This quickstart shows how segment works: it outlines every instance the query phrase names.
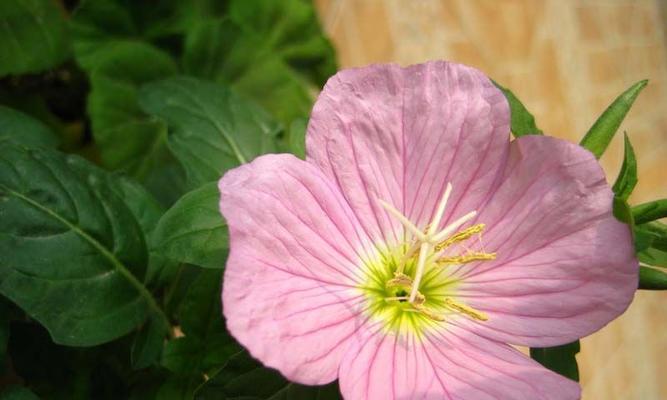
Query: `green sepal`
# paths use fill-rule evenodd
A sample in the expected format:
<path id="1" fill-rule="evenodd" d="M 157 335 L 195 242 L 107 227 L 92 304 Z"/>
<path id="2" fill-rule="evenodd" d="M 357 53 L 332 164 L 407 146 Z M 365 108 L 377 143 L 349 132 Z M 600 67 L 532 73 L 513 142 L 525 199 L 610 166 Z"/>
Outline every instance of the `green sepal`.
<path id="1" fill-rule="evenodd" d="M 637 174 L 637 163 L 634 151 L 626 132 L 624 135 L 624 159 L 618 176 L 614 184 L 612 189 L 616 197 L 627 200 L 634 189 L 638 181 Z"/>
<path id="2" fill-rule="evenodd" d="M 650 290 L 667 290 L 667 273 L 664 272 L 658 269 L 645 266 L 640 266 L 639 273 L 639 289 Z"/>
<path id="3" fill-rule="evenodd" d="M 504 94 L 509 104 L 511 113 L 511 129 L 513 136 L 518 137 L 528 135 L 540 135 L 544 133 L 537 127 L 534 116 L 530 113 L 520 100 L 508 89 L 493 81 L 494 85 L 498 87 Z"/>
<path id="4" fill-rule="evenodd" d="M 530 356 L 535 360 L 547 368 L 561 375 L 579 382 L 579 374 L 576 355 L 580 350 L 580 341 L 576 341 L 564 345 L 546 348 L 530 348 Z"/>
<path id="5" fill-rule="evenodd" d="M 635 206 L 631 209 L 636 223 L 641 224 L 663 218 L 667 217 L 667 199 L 660 199 Z"/>
<path id="6" fill-rule="evenodd" d="M 603 154 L 638 95 L 647 84 L 649 80 L 643 80 L 636 83 L 624 92 L 606 109 L 589 130 L 581 141 L 580 145 L 592 152 L 598 159 Z"/>

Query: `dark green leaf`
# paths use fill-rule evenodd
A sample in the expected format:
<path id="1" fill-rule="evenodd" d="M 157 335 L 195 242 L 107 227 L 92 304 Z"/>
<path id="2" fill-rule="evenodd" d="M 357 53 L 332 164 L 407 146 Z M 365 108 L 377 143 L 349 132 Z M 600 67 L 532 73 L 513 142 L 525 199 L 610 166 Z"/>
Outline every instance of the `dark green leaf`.
<path id="1" fill-rule="evenodd" d="M 4 370 L 5 360 L 10 332 L 10 323 L 9 308 L 4 298 L 0 298 L 0 374 L 4 374 Z"/>
<path id="2" fill-rule="evenodd" d="M 653 268 L 644 266 L 640 266 L 639 275 L 639 289 L 652 290 L 667 290 L 667 273 L 664 272 L 658 269 Z"/>
<path id="3" fill-rule="evenodd" d="M 137 333 L 132 344 L 131 353 L 131 360 L 133 368 L 138 369 L 142 369 L 152 365 L 158 361 L 161 355 L 164 341 L 166 334 L 162 321 L 151 317 Z"/>
<path id="4" fill-rule="evenodd" d="M 518 137 L 526 135 L 541 135 L 542 132 L 536 125 L 534 117 L 526 108 L 520 100 L 508 89 L 500 85 L 496 81 L 492 82 L 503 92 L 510 106 L 511 118 L 511 130 L 514 136 Z"/>
<path id="5" fill-rule="evenodd" d="M 0 394 L 0 400 L 39 400 L 39 397 L 37 396 L 27 388 L 19 386 L 9 386 L 4 388 Z"/>
<path id="6" fill-rule="evenodd" d="M 259 34 L 247 26 L 242 26 L 229 18 L 209 18 L 200 21 L 190 29 L 186 41 L 183 59 L 185 71 L 190 74 L 228 84 L 264 107 L 287 127 L 293 119 L 307 117 L 312 106 L 315 91 L 311 82 L 294 68 L 278 49 L 274 48 L 266 33 Z M 290 8 L 294 1 L 280 2 L 277 8 Z M 336 72 L 334 67 L 328 74 Z"/>
<path id="7" fill-rule="evenodd" d="M 619 96 L 602 114 L 596 121 L 583 138 L 580 145 L 592 152 L 598 159 L 603 154 L 638 95 L 647 84 L 649 80 L 644 80 L 636 83 Z"/>
<path id="8" fill-rule="evenodd" d="M 224 326 L 220 303 L 221 271 L 217 270 L 201 270 L 200 274 L 192 284 L 181 305 L 179 312 L 182 330 L 185 336 L 168 342 L 167 346 L 164 351 L 162 364 L 171 371 L 183 377 L 178 384 L 191 388 L 203 382 L 204 374 L 208 374 L 226 363 L 230 356 L 237 353 L 240 349 L 238 345 L 228 334 Z M 172 387 L 177 383 L 171 382 Z"/>
<path id="9" fill-rule="evenodd" d="M 0 23 L 2 39 L 0 43 L 0 77 L 10 74 L 16 75 L 42 71 L 58 65 L 68 58 L 70 53 L 69 36 L 63 10 L 59 9 L 57 3 L 51 0 L 2 0 L 0 4 Z"/>
<path id="10" fill-rule="evenodd" d="M 341 399 L 336 382 L 325 386 L 305 386 L 289 382 L 276 371 L 264 367 L 249 356 L 247 352 L 243 351 L 234 356 L 213 376 L 200 387 L 195 394 L 196 400 L 221 399 L 251 399 L 292 400 Z"/>
<path id="11" fill-rule="evenodd" d="M 7 140 L 29 147 L 56 147 L 58 143 L 57 139 L 46 125 L 39 121 L 19 111 L 0 105 L 0 142 Z"/>
<path id="12" fill-rule="evenodd" d="M 103 164 L 112 169 L 122 169 L 128 171 L 134 176 L 143 180 L 162 162 L 168 158 L 166 146 L 166 126 L 162 122 L 148 116 L 139 107 L 137 101 L 137 92 L 141 84 L 176 74 L 176 66 L 171 58 L 163 52 L 145 43 L 137 42 L 116 42 L 96 52 L 96 64 L 91 73 L 90 79 L 92 89 L 88 99 L 88 111 L 92 122 L 93 134 L 101 153 Z"/>
<path id="13" fill-rule="evenodd" d="M 577 361 L 575 356 L 580 350 L 580 345 L 579 340 L 568 344 L 547 348 L 530 348 L 530 356 L 535 360 L 547 368 L 566 377 L 579 382 L 579 375 Z"/>
<path id="14" fill-rule="evenodd" d="M 300 0 L 286 0 L 278 2 L 270 0 L 250 2 L 243 0 L 230 0 L 229 9 L 230 18 L 237 24 L 244 29 L 246 35 L 253 34 L 261 38 L 266 51 L 278 55 L 284 59 L 288 65 L 300 73 L 306 75 L 319 86 L 323 85 L 326 80 L 336 72 L 336 67 L 334 51 L 332 45 L 322 32 L 314 7 L 310 1 Z"/>
<path id="15" fill-rule="evenodd" d="M 122 336 L 142 322 L 149 311 L 166 320 L 153 298 L 141 282 L 147 261 L 147 253 L 143 234 L 136 219 L 126 204 L 108 184 L 105 173 L 76 156 L 66 157 L 54 151 L 33 149 L 29 150 L 19 146 L 5 146 L 0 162 L 0 291 L 46 327 L 57 343 L 78 346 L 88 346 L 106 342 Z"/>
<path id="16" fill-rule="evenodd" d="M 667 217 L 667 199 L 662 199 L 638 205 L 632 208 L 632 212 L 635 220 L 637 224 L 641 224 L 662 218 Z"/>
<path id="17" fill-rule="evenodd" d="M 226 259 L 228 248 L 228 237 L 226 224 L 219 211 L 219 191 L 215 182 L 211 182 L 187 194 L 175 203 L 164 215 L 160 220 L 153 236 L 153 242 L 157 250 L 169 258 L 180 262 L 193 264 L 209 268 L 223 268 Z"/>
<path id="18" fill-rule="evenodd" d="M 638 181 L 637 174 L 637 165 L 634 150 L 626 133 L 624 135 L 624 159 L 618 176 L 612 188 L 615 195 L 616 196 L 626 201 L 634 189 Z"/>
<path id="19" fill-rule="evenodd" d="M 178 77 L 148 84 L 140 91 L 140 104 L 148 112 L 166 120 L 170 128 L 169 147 L 185 167 L 191 186 L 198 187 L 205 183 L 218 179 L 226 170 L 251 160 L 257 156 L 275 149 L 275 139 L 280 127 L 260 108 L 240 98 L 224 86 L 186 77 Z"/>

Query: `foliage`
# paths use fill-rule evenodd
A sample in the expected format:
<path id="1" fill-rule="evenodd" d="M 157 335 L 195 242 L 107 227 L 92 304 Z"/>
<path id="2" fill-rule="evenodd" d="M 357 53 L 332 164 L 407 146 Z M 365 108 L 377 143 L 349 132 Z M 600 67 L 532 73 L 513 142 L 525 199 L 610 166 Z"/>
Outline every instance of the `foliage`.
<path id="1" fill-rule="evenodd" d="M 68 7 L 54 0 L 7 0 L 0 5 L 0 22 L 7 28 L 5 40 L 0 45 L 0 299 L 0 358 L 6 378 L 0 393 L 1 399 L 113 399 L 120 398 L 193 399 L 196 391 L 218 393 L 206 380 L 223 372 L 235 382 L 234 392 L 251 394 L 262 381 L 236 379 L 247 372 L 232 367 L 241 349 L 226 331 L 220 303 L 221 273 L 228 250 L 227 228 L 218 211 L 218 193 L 215 181 L 227 170 L 263 154 L 289 148 L 303 149 L 305 124 L 317 90 L 336 69 L 333 48 L 322 33 L 312 5 L 304 0 L 273 1 L 213 0 L 142 2 L 123 0 L 86 0 Z M 320 392 L 287 383 L 277 372 L 264 368 L 246 355 L 245 361 L 271 382 L 283 382 L 277 398 L 315 398 Z M 328 388 L 328 398 L 339 398 L 336 384 Z"/>
<path id="2" fill-rule="evenodd" d="M 322 32 L 311 3 L 305 0 L 207 0 L 146 2 L 130 0 L 3 0 L 0 4 L 0 24 L 6 28 L 0 50 L 0 364 L 3 375 L 0 399 L 191 399 L 195 398 L 310 399 L 339 399 L 337 383 L 313 388 L 294 384 L 251 358 L 226 331 L 219 298 L 229 242 L 226 225 L 219 213 L 216 180 L 229 169 L 269 152 L 288 151 L 305 158 L 305 132 L 315 93 L 336 70 L 333 48 Z M 617 215 L 633 229 L 636 249 L 642 265 L 639 287 L 664 290 L 667 262 L 667 228 L 656 220 L 667 215 L 665 199 L 630 208 L 627 202 L 637 181 L 636 160 L 627 135 L 625 158 L 615 186 Z M 591 129 L 581 144 L 600 156 L 646 81 L 641 81 L 618 98 Z M 556 348 L 531 350 L 531 355 L 547 367 L 576 380 L 578 342 Z M 499 86 L 508 98 L 513 135 L 541 134 L 533 116 L 512 92 Z"/>

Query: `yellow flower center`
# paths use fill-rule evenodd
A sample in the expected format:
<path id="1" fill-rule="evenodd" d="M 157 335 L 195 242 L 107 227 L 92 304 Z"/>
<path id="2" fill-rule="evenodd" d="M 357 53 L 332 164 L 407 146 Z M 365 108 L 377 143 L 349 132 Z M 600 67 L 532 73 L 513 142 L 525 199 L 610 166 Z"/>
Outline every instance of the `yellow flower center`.
<path id="1" fill-rule="evenodd" d="M 485 224 L 476 224 L 464 229 L 458 229 L 476 216 L 476 211 L 469 212 L 437 232 L 448 200 L 453 187 L 449 183 L 432 220 L 423 230 L 418 228 L 398 210 L 386 202 L 379 200 L 384 209 L 404 226 L 406 234 L 406 242 L 390 249 L 378 249 L 378 256 L 364 262 L 367 279 L 360 287 L 367 299 L 366 308 L 370 316 L 382 321 L 386 332 L 411 332 L 419 334 L 424 328 L 440 326 L 451 314 L 460 314 L 477 321 L 487 321 L 487 315 L 456 299 L 456 289 L 459 281 L 450 270 L 464 264 L 495 259 L 496 254 L 483 251 L 470 251 L 462 243 L 479 234 L 481 244 L 481 234 L 485 227 Z M 458 254 L 452 253 L 452 249 L 464 247 L 465 252 Z"/>

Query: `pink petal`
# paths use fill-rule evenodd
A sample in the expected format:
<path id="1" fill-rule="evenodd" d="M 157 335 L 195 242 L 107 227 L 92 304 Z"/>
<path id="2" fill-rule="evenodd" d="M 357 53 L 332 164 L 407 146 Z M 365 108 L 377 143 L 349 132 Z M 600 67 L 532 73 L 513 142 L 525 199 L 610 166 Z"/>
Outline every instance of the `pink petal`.
<path id="1" fill-rule="evenodd" d="M 451 327 L 441 332 L 433 332 L 419 340 L 412 335 L 400 336 L 380 334 L 368 331 L 363 335 L 357 336 L 341 365 L 339 381 L 341 392 L 346 399 L 437 399 L 486 400 L 507 399 L 520 400 L 555 399 L 564 400 L 579 399 L 580 389 L 578 384 L 546 369 L 508 345 L 489 340 L 456 327 Z"/>
<path id="2" fill-rule="evenodd" d="M 350 335 L 354 333 L 358 324 L 359 292 L 352 289 L 359 281 L 359 252 L 367 241 L 353 214 L 338 191 L 316 167 L 288 155 L 268 155 L 228 172 L 219 182 L 221 194 L 220 208 L 230 228 L 231 251 L 226 266 L 223 289 L 223 307 L 229 332 L 256 357 L 266 365 L 277 369 L 291 380 L 307 384 L 324 384 L 336 379 L 338 367 Z"/>
<path id="3" fill-rule="evenodd" d="M 520 138 L 513 143 L 502 183 L 489 203 L 478 216 L 477 222 L 486 223 L 488 228 L 482 241 L 486 251 L 498 253 L 495 261 L 460 266 L 457 275 L 464 278 L 457 295 L 471 306 L 488 313 L 489 321 L 476 323 L 464 318 L 464 325 L 490 338 L 514 344 L 533 346 L 549 346 L 569 342 L 597 331 L 624 311 L 632 300 L 638 281 L 638 263 L 634 255 L 633 243 L 629 227 L 617 221 L 612 214 L 612 194 L 599 165 L 591 153 L 574 144 L 550 137 L 532 136 Z"/>
<path id="4" fill-rule="evenodd" d="M 448 181 L 455 187 L 442 223 L 476 208 L 493 192 L 495 181 L 507 155 L 509 132 L 509 109 L 504 96 L 482 73 L 470 67 L 438 61 L 402 68 L 396 65 L 374 65 L 366 68 L 341 71 L 329 80 L 313 109 L 306 139 L 308 161 L 316 164 L 339 186 L 370 237 L 377 242 L 396 243 L 402 238 L 398 222 L 387 215 L 377 202 L 378 198 L 390 203 L 421 228 L 428 224 Z"/>

